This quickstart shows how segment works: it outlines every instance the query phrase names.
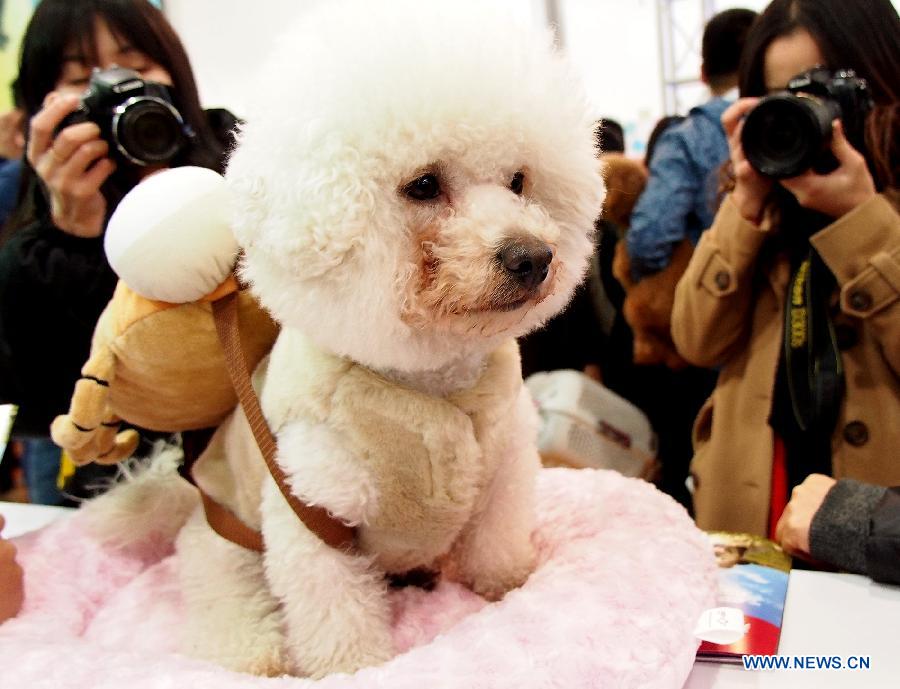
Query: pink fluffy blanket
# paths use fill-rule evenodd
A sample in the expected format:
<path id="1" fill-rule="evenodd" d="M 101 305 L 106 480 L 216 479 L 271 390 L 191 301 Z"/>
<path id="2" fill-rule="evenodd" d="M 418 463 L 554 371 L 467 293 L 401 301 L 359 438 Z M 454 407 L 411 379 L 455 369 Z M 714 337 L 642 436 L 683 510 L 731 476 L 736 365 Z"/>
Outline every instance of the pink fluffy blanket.
<path id="1" fill-rule="evenodd" d="M 431 593 L 410 587 L 393 593 L 395 642 L 400 652 L 392 661 L 351 675 L 333 675 L 317 682 L 300 678 L 262 678 L 234 673 L 178 654 L 177 631 L 183 618 L 170 544 L 123 553 L 105 549 L 90 538 L 79 512 L 17 540 L 26 577 L 26 605 L 18 617 L 0 626 L 0 684 L 7 689 L 124 688 L 230 689 L 239 687 L 349 689 L 354 687 L 401 689 L 497 689 L 626 687 L 681 688 L 691 669 L 697 645 L 691 632 L 702 610 L 713 606 L 714 562 L 707 541 L 679 505 L 647 484 L 612 473 L 587 470 L 552 469 L 542 471 L 538 492 L 539 523 L 534 538 L 540 553 L 540 566 L 524 586 L 491 605 L 460 586 L 443 582 Z"/>

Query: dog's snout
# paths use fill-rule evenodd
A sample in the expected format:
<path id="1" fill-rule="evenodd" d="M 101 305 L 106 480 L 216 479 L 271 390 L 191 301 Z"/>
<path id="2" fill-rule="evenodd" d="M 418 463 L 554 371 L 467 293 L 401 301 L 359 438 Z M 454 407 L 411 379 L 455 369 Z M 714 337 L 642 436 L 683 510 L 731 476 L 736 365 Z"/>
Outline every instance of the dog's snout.
<path id="1" fill-rule="evenodd" d="M 553 251 L 551 247 L 538 239 L 528 238 L 510 242 L 503 245 L 498 252 L 497 257 L 501 267 L 524 287 L 528 289 L 533 289 L 540 285 L 547 277 L 553 257 Z"/>

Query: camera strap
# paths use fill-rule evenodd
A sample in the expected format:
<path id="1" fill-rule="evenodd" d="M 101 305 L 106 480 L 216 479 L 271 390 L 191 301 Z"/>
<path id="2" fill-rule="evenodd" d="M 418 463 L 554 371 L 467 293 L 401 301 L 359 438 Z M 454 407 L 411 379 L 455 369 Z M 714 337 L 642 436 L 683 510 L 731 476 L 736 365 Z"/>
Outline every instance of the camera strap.
<path id="1" fill-rule="evenodd" d="M 800 431 L 830 435 L 836 423 L 844 390 L 844 375 L 841 357 L 837 344 L 834 327 L 828 311 L 830 297 L 837 282 L 816 252 L 810 250 L 792 276 L 786 298 L 784 340 L 785 371 L 794 417 Z"/>

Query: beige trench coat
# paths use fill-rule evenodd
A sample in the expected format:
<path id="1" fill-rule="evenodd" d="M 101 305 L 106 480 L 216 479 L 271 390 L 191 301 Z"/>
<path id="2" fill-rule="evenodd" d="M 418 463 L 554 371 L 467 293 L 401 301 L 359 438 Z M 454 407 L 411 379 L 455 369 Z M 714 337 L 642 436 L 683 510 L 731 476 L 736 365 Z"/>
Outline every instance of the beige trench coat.
<path id="1" fill-rule="evenodd" d="M 785 293 L 790 276 L 787 258 L 776 259 L 762 275 L 756 261 L 769 232 L 743 219 L 730 198 L 726 198 L 711 229 L 704 234 L 676 291 L 672 322 L 673 339 L 681 354 L 694 365 L 720 368 L 719 384 L 699 414 L 694 427 L 694 457 L 691 467 L 696 489 L 694 499 L 697 523 L 701 528 L 767 533 L 774 435 L 768 423 L 782 339 Z M 810 242 L 837 279 L 840 290 L 833 316 L 845 371 L 846 391 L 832 440 L 834 477 L 848 477 L 880 485 L 900 485 L 900 214 L 883 195 L 863 204 L 814 235 Z"/>

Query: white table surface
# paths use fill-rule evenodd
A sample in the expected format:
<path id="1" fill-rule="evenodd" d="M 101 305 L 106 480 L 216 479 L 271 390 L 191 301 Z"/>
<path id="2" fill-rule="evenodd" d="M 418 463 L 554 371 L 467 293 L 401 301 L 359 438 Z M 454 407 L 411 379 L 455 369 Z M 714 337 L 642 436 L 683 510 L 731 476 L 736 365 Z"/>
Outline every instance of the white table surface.
<path id="1" fill-rule="evenodd" d="M 59 517 L 72 511 L 73 508 L 57 507 L 0 501 L 0 514 L 6 519 L 6 524 L 1 535 L 5 538 L 12 538 L 40 528 L 51 522 Z"/>
<path id="2" fill-rule="evenodd" d="M 870 656 L 871 669 L 858 671 L 798 670 L 746 671 L 740 666 L 706 663 L 696 663 L 683 689 L 802 689 L 806 687 L 817 689 L 847 688 L 860 689 L 900 689 L 900 587 L 877 584 L 862 576 L 794 570 L 790 576 L 779 653 L 783 656 Z M 37 529 L 70 512 L 71 508 L 50 507 L 0 501 L 0 512 L 8 521 L 2 536 L 9 538 Z"/>
<path id="3" fill-rule="evenodd" d="M 728 666 L 720 664 L 696 663 L 684 689 L 790 689 L 810 687 L 817 689 L 845 688 L 862 689 L 900 689 L 900 587 L 877 584 L 862 576 L 800 570 L 793 570 L 790 575 L 779 652 L 780 656 L 840 656 L 845 663 L 848 656 L 870 656 L 870 670 L 790 670 L 746 671 L 740 666 Z"/>

